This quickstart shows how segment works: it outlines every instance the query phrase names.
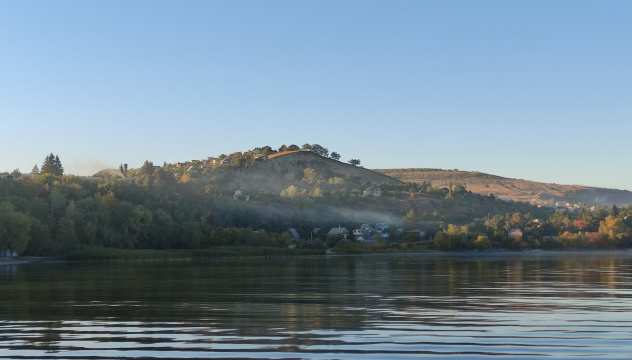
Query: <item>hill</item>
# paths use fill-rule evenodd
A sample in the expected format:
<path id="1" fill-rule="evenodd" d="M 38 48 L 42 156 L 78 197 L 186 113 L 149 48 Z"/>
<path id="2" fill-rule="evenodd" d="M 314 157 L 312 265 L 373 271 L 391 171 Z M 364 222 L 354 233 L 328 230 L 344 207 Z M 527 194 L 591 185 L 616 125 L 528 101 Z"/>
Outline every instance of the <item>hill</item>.
<path id="1" fill-rule="evenodd" d="M 493 194 L 502 199 L 507 200 L 522 201 L 540 205 L 553 206 L 557 203 L 563 203 L 610 206 L 614 204 L 621 206 L 632 204 L 632 192 L 624 190 L 608 189 L 574 185 L 563 185 L 508 178 L 477 172 L 470 172 L 454 170 L 428 169 L 380 169 L 375 171 L 405 182 L 428 183 L 434 186 L 441 187 L 457 184 L 461 184 L 474 193 L 485 195 Z"/>
<path id="2" fill-rule="evenodd" d="M 380 184 L 387 181 L 395 185 L 401 185 L 403 182 L 381 173 L 321 156 L 309 151 L 295 151 L 276 154 L 267 160 L 247 167 L 223 168 L 211 173 L 203 179 L 209 181 L 214 178 L 220 183 L 224 183 L 234 190 L 251 191 L 264 190 L 278 194 L 284 189 L 294 184 L 304 178 L 306 169 L 315 169 L 320 176 L 325 180 L 336 177 L 349 180 L 360 187 L 370 184 Z"/>

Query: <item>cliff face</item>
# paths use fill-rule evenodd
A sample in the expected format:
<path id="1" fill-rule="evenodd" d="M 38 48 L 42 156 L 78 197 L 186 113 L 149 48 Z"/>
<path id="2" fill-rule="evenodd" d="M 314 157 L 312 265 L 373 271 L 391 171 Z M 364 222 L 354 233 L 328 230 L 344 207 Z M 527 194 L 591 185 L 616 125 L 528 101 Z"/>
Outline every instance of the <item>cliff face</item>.
<path id="1" fill-rule="evenodd" d="M 363 168 L 320 156 L 311 152 L 303 151 L 299 151 L 275 156 L 275 157 L 245 168 L 237 168 L 223 169 L 213 172 L 210 177 L 229 182 L 233 188 L 247 191 L 264 189 L 273 192 L 278 193 L 294 183 L 304 178 L 304 170 L 310 168 L 315 169 L 325 180 L 335 177 L 345 178 L 348 176 L 353 177 L 358 184 L 363 185 L 367 183 L 378 184 L 389 181 L 393 184 L 402 184 L 403 182 L 383 174 Z"/>

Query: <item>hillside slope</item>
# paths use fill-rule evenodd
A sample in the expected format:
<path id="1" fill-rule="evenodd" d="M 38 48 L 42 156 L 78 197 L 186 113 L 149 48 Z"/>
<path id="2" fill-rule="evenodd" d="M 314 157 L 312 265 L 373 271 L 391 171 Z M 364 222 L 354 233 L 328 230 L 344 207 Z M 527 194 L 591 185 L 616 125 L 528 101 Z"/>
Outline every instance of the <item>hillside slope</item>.
<path id="1" fill-rule="evenodd" d="M 278 194 L 284 189 L 302 179 L 304 175 L 304 170 L 309 168 L 316 169 L 324 179 L 339 177 L 343 178 L 350 177 L 359 185 L 363 185 L 367 183 L 378 184 L 389 181 L 393 184 L 402 184 L 402 182 L 386 175 L 374 171 L 344 163 L 339 161 L 323 157 L 314 153 L 305 151 L 298 151 L 281 154 L 260 163 L 248 167 L 238 168 L 228 168 L 215 171 L 209 175 L 208 179 L 215 178 L 229 183 L 232 188 L 246 191 L 264 189 Z"/>
<path id="2" fill-rule="evenodd" d="M 557 202 L 567 202 L 573 204 L 590 204 L 608 206 L 615 204 L 619 206 L 625 206 L 632 203 L 632 192 L 624 190 L 607 189 L 575 185 L 562 185 L 507 178 L 478 172 L 469 172 L 454 170 L 426 169 L 380 169 L 376 171 L 405 182 L 428 183 L 434 186 L 447 187 L 450 183 L 455 184 L 460 183 L 474 193 L 485 195 L 493 194 L 502 199 L 530 202 L 542 205 L 552 206 Z"/>

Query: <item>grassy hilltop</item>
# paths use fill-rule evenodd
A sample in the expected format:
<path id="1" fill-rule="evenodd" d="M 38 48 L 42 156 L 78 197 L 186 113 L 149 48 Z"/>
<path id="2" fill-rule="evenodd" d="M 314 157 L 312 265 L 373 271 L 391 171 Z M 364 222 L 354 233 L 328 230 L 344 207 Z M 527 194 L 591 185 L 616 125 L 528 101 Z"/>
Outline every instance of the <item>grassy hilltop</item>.
<path id="1" fill-rule="evenodd" d="M 205 175 L 200 176 L 200 181 L 209 181 L 214 178 L 217 183 L 222 183 L 227 190 L 258 191 L 278 193 L 292 185 L 297 185 L 306 189 L 311 185 L 320 182 L 317 186 L 323 187 L 322 181 L 337 178 L 350 182 L 353 189 L 362 189 L 377 184 L 388 182 L 394 185 L 403 185 L 404 182 L 377 172 L 321 156 L 309 151 L 291 151 L 272 155 L 267 160 L 244 167 L 221 167 Z M 314 169 L 316 173 L 314 180 L 306 179 L 305 169 Z"/>

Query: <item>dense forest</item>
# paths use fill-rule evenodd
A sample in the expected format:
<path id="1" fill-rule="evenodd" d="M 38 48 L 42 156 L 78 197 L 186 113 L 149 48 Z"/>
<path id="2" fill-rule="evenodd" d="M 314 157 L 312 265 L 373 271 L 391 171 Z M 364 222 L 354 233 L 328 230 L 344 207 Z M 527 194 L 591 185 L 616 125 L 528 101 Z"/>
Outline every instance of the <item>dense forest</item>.
<path id="1" fill-rule="evenodd" d="M 280 247 L 296 246 L 333 247 L 339 251 L 382 250 L 402 251 L 411 249 L 458 250 L 501 248 L 516 249 L 587 248 L 626 248 L 630 246 L 632 223 L 632 206 L 621 208 L 582 208 L 575 212 L 559 212 L 519 202 L 505 202 L 494 197 L 474 194 L 458 183 L 440 189 L 426 183 L 364 183 L 353 176 L 340 177 L 319 169 L 305 168 L 298 174 L 291 174 L 291 185 L 277 193 L 263 188 L 243 196 L 225 183 L 186 170 L 177 164 L 154 165 L 148 161 L 138 169 L 121 168 L 121 176 L 81 177 L 64 174 L 59 157 L 49 154 L 40 169 L 35 166 L 31 174 L 14 173 L 0 178 L 0 249 L 11 249 L 23 255 L 61 255 L 77 249 L 97 247 L 128 249 L 195 249 L 226 245 Z M 351 238 L 327 237 L 327 230 L 333 227 L 359 228 L 362 223 L 371 221 L 391 223 L 388 241 L 377 238 L 375 244 L 359 244 Z M 257 155 L 265 146 L 239 155 L 256 164 Z M 378 184 L 381 190 L 381 197 L 368 197 L 362 192 Z M 199 161 L 194 168 L 209 172 L 223 171 L 217 166 L 208 170 Z M 319 146 L 320 155 L 338 162 Z M 295 239 L 289 228 L 295 229 L 301 239 Z M 313 233 L 313 228 L 323 228 L 325 232 Z M 241 167 L 244 163 L 236 162 L 228 166 Z"/>

